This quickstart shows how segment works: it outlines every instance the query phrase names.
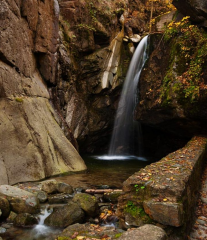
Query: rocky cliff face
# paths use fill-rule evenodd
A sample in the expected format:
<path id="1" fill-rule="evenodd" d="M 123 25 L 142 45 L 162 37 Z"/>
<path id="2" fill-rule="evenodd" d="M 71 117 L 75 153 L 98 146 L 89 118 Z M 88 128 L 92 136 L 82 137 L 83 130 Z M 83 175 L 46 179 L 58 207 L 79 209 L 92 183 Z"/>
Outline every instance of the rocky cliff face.
<path id="1" fill-rule="evenodd" d="M 140 102 L 137 111 L 137 118 L 147 124 L 175 134 L 181 136 L 190 137 L 196 134 L 207 134 L 206 119 L 207 113 L 206 102 L 207 98 L 206 91 L 207 86 L 206 63 L 207 62 L 206 53 L 207 45 L 206 30 L 192 23 L 187 16 L 181 20 L 172 21 L 166 29 L 163 35 L 151 35 L 151 43 L 152 51 L 149 59 L 148 64 L 143 72 L 140 82 Z M 184 8 L 179 8 L 180 12 L 191 16 L 191 11 Z M 179 7 L 183 6 L 179 0 L 175 5 Z M 204 7 L 205 4 L 200 1 L 200 4 Z M 195 7 L 192 3 L 191 8 Z"/>
<path id="2" fill-rule="evenodd" d="M 17 182 L 36 180 L 64 172 L 71 171 L 80 171 L 86 168 L 83 161 L 75 149 L 64 135 L 59 125 L 60 121 L 50 102 L 50 98 L 46 84 L 54 84 L 55 80 L 58 43 L 58 21 L 59 9 L 57 0 L 51 1 L 29 0 L 28 1 L 14 0 L 5 0 L 0 2 L 0 73 L 1 77 L 0 90 L 0 177 L 0 184 L 13 184 Z"/>
<path id="3" fill-rule="evenodd" d="M 55 102 L 61 113 L 74 134 L 75 138 L 78 140 L 81 152 L 99 152 L 107 149 L 111 131 L 120 93 L 121 86 L 124 80 L 132 54 L 134 47 L 138 44 L 132 42 L 137 38 L 135 34 L 144 35 L 149 28 L 150 8 L 149 1 L 145 0 L 139 1 L 130 0 L 108 1 L 96 1 L 92 0 L 72 1 L 59 0 L 61 17 L 60 20 L 60 27 L 61 31 L 60 36 L 60 46 L 57 85 L 52 88 L 53 96 Z M 165 9 L 163 5 L 158 5 L 155 12 L 155 16 Z M 129 38 L 123 41 L 124 35 Z"/>

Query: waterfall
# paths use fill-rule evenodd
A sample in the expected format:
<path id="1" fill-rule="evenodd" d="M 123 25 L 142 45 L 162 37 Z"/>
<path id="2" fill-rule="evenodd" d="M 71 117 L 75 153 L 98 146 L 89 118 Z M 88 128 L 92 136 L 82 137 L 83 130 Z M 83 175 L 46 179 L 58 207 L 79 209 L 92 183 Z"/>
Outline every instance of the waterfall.
<path id="1" fill-rule="evenodd" d="M 127 155 L 134 156 L 134 155 L 139 156 L 141 155 L 140 150 L 141 152 L 140 145 L 140 127 L 138 122 L 134 120 L 134 112 L 136 105 L 138 101 L 137 96 L 138 96 L 137 92 L 137 88 L 141 72 L 148 57 L 147 52 L 147 46 L 148 36 L 145 36 L 141 41 L 138 46 L 135 52 L 131 61 L 123 87 L 118 107 L 115 120 L 113 132 L 111 140 L 109 152 L 108 156 L 123 156 Z"/>
<path id="2" fill-rule="evenodd" d="M 46 206 L 46 207 L 41 213 L 39 216 L 39 222 L 32 231 L 31 234 L 32 237 L 33 235 L 33 239 L 41 239 L 45 236 L 46 236 L 53 231 L 52 230 L 49 226 L 44 225 L 44 220 L 51 214 L 51 210 L 48 210 L 48 206 Z"/>

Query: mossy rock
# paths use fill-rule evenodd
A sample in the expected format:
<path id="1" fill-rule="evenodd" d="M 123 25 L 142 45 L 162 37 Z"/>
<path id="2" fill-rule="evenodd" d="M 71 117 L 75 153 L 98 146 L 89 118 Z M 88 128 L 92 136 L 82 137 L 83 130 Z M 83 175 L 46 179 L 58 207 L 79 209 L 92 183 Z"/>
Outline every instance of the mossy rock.
<path id="1" fill-rule="evenodd" d="M 96 197 L 90 195 L 85 193 L 79 193 L 74 196 L 73 201 L 77 203 L 84 211 L 88 216 L 93 217 L 97 215 L 98 213 L 98 202 L 96 198 Z"/>
<path id="2" fill-rule="evenodd" d="M 36 218 L 32 215 L 28 213 L 22 213 L 18 214 L 16 218 L 14 220 L 14 225 L 19 227 L 26 226 L 31 226 L 37 224 L 38 222 L 37 218 Z"/>

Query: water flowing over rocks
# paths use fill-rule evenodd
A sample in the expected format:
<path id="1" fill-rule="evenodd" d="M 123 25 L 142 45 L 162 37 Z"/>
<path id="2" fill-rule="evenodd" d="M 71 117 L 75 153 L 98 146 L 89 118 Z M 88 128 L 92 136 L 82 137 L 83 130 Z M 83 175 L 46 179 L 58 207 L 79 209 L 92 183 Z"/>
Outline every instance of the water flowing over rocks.
<path id="1" fill-rule="evenodd" d="M 146 223 L 157 222 L 160 224 L 165 225 L 165 229 L 170 239 L 183 239 L 182 234 L 186 234 L 190 229 L 189 227 L 192 222 L 192 210 L 195 206 L 198 190 L 200 185 L 198 179 L 201 174 L 207 151 L 207 139 L 203 137 L 194 137 L 185 147 L 168 155 L 159 161 L 148 166 L 128 178 L 123 184 L 123 195 L 119 196 L 118 211 L 118 216 L 122 225 L 126 228 L 134 226 L 140 226 Z"/>

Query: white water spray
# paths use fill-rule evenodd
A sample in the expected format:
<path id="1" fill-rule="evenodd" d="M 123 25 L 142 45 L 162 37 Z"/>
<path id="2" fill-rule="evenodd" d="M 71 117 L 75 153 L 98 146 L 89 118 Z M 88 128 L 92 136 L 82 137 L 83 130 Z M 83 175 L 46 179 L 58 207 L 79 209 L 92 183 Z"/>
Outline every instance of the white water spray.
<path id="1" fill-rule="evenodd" d="M 48 205 L 41 213 L 39 216 L 39 221 L 38 225 L 36 225 L 32 232 L 32 234 L 34 237 L 34 239 L 37 239 L 42 236 L 46 236 L 47 234 L 51 233 L 51 228 L 45 225 L 44 224 L 45 219 L 50 215 L 52 211 L 48 209 Z"/>
<path id="2" fill-rule="evenodd" d="M 125 155 L 135 156 L 133 155 L 140 156 L 141 149 L 140 144 L 141 140 L 139 139 L 141 135 L 140 132 L 140 127 L 138 122 L 134 120 L 134 110 L 136 106 L 137 102 L 137 87 L 139 80 L 141 72 L 147 59 L 147 46 L 148 36 L 145 36 L 141 41 L 138 46 L 134 54 L 129 67 L 122 91 L 117 111 L 114 126 L 109 152 L 109 156 L 116 156 L 116 157 Z"/>

